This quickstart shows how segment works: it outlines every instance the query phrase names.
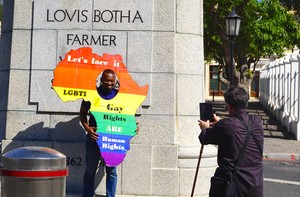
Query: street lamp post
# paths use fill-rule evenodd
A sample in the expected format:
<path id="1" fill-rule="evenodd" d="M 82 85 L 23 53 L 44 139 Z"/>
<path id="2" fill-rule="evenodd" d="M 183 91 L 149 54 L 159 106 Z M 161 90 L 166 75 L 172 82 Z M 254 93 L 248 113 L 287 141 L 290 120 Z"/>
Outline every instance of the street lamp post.
<path id="1" fill-rule="evenodd" d="M 234 50 L 234 45 L 235 37 L 239 35 L 240 24 L 242 19 L 239 15 L 237 15 L 234 9 L 233 9 L 231 13 L 226 17 L 226 34 L 229 38 L 230 42 L 230 47 L 231 52 L 230 53 L 231 57 L 230 62 L 230 86 L 234 85 L 233 84 L 233 82 L 234 62 L 233 56 Z"/>

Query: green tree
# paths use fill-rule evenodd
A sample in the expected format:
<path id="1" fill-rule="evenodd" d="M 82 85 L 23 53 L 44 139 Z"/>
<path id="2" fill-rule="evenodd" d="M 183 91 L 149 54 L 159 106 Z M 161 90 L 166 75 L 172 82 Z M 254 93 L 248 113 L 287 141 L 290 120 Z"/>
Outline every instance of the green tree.
<path id="1" fill-rule="evenodd" d="M 225 85 L 229 86 L 230 72 L 231 63 L 230 42 L 225 33 L 226 29 L 225 24 L 225 18 L 231 11 L 234 6 L 237 14 L 243 18 L 241 24 L 239 36 L 236 37 L 234 47 L 234 60 L 235 64 L 233 74 L 234 74 L 233 85 L 240 84 L 248 88 L 252 81 L 252 73 L 261 57 L 265 57 L 273 55 L 282 56 L 285 50 L 294 48 L 296 46 L 300 46 L 300 27 L 295 12 L 291 12 L 291 7 L 289 7 L 278 0 L 263 0 L 259 1 L 255 0 L 204 0 L 204 45 L 205 59 L 209 61 L 213 59 L 219 63 L 220 67 L 220 79 Z M 251 64 L 253 68 L 251 69 Z"/>

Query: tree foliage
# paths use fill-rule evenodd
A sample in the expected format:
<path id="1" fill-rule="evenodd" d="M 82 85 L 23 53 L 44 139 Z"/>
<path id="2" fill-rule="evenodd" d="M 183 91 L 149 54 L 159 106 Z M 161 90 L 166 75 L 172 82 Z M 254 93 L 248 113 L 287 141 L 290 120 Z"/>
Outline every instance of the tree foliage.
<path id="1" fill-rule="evenodd" d="M 288 0 L 284 1 L 274 0 L 261 0 L 260 2 L 256 0 L 204 0 L 204 45 L 205 59 L 210 60 L 214 59 L 219 63 L 221 70 L 220 79 L 224 84 L 229 85 L 230 67 L 231 63 L 230 42 L 225 33 L 226 29 L 225 24 L 225 18 L 231 11 L 233 7 L 237 14 L 241 16 L 242 20 L 239 34 L 234 41 L 234 57 L 235 63 L 233 84 L 250 85 L 253 70 L 256 66 L 261 57 L 272 56 L 270 55 L 282 56 L 285 50 L 294 48 L 296 46 L 300 46 L 299 4 L 298 1 Z"/>

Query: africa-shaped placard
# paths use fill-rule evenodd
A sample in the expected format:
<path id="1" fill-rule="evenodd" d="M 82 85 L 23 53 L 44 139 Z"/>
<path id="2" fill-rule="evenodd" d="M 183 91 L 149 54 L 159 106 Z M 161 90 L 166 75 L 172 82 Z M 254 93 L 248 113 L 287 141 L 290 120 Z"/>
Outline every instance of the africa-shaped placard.
<path id="1" fill-rule="evenodd" d="M 84 47 L 76 50 L 72 50 L 67 53 L 65 57 L 57 66 L 54 71 L 54 78 L 52 82 L 52 86 L 62 101 L 74 101 L 80 99 L 91 102 L 90 111 L 95 118 L 97 125 L 97 132 L 99 136 L 97 143 L 100 149 L 100 152 L 107 166 L 117 166 L 124 160 L 126 153 L 130 148 L 130 140 L 136 133 L 136 126 L 135 115 L 136 111 L 145 99 L 148 91 L 148 86 L 139 87 L 137 83 L 132 79 L 125 65 L 123 64 L 121 55 L 114 55 L 104 54 L 102 56 L 92 53 L 92 49 L 88 47 Z M 109 100 L 104 99 L 98 94 L 96 84 L 98 76 L 106 69 L 114 71 L 118 79 L 119 87 L 117 95 L 113 98 Z"/>

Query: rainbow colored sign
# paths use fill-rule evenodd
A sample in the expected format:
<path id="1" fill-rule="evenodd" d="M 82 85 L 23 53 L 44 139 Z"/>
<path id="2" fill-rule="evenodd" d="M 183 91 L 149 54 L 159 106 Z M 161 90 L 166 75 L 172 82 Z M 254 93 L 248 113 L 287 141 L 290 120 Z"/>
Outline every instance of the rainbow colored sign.
<path id="1" fill-rule="evenodd" d="M 100 152 L 107 166 L 117 166 L 124 160 L 126 153 L 130 148 L 130 140 L 136 133 L 136 126 L 135 115 L 136 111 L 145 99 L 148 91 L 148 86 L 140 87 L 131 77 L 125 65 L 123 64 L 121 55 L 114 55 L 104 54 L 102 56 L 92 53 L 92 49 L 88 47 L 76 49 L 68 52 L 63 60 L 59 63 L 54 71 L 54 78 L 52 84 L 54 89 L 62 101 L 73 101 L 79 99 L 83 99 L 91 102 L 90 111 L 96 119 L 97 125 L 97 132 L 99 136 L 97 143 L 100 149 Z M 97 78 L 105 69 L 112 69 L 116 74 L 120 85 L 118 93 L 113 99 L 109 100 L 102 99 L 97 92 L 96 85 Z"/>

